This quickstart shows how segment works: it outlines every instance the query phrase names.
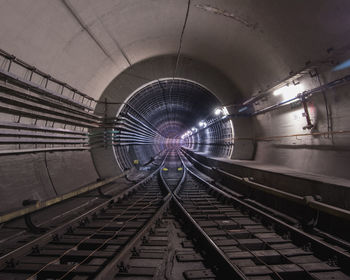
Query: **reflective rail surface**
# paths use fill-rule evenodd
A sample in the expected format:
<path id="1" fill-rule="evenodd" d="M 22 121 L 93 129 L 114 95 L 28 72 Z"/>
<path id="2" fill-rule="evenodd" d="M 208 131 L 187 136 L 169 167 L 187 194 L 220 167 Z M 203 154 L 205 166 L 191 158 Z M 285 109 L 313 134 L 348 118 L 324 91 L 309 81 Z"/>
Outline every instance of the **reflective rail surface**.
<path id="1" fill-rule="evenodd" d="M 243 198 L 223 186 L 215 186 L 212 179 L 196 169 L 180 151 L 170 149 L 158 167 L 147 177 L 118 195 L 108 198 L 103 203 L 65 224 L 40 235 L 39 237 L 0 257 L 1 270 L 0 279 L 244 279 L 263 280 L 280 279 L 329 279 L 344 280 L 349 279 L 350 256 L 346 249 L 334 246 L 251 205 Z"/>

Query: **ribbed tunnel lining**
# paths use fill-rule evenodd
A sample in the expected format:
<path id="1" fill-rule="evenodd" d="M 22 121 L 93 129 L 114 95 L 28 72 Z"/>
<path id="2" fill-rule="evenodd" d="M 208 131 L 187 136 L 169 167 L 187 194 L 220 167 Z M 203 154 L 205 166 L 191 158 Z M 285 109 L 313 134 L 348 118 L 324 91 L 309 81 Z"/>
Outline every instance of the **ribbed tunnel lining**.
<path id="1" fill-rule="evenodd" d="M 210 121 L 215 119 L 214 111 L 216 107 L 220 106 L 220 102 L 209 90 L 198 84 L 189 80 L 168 78 L 168 79 L 156 80 L 146 85 L 137 91 L 129 98 L 120 111 L 118 118 L 122 119 L 121 126 L 121 135 L 128 133 L 128 142 L 136 137 L 125 131 L 126 126 L 132 127 L 128 123 L 132 122 L 142 124 L 146 129 L 142 137 L 143 140 L 137 139 L 139 142 L 124 146 L 116 146 L 115 152 L 122 166 L 125 168 L 131 167 L 134 161 L 142 163 L 148 162 L 150 158 L 166 148 L 174 146 L 194 146 L 194 141 L 197 146 L 202 142 L 209 144 L 215 144 L 214 142 L 203 138 L 215 138 L 215 134 L 221 135 L 223 130 L 227 130 L 228 123 L 224 122 L 219 122 L 206 130 L 205 137 L 200 133 L 189 140 L 182 140 L 181 135 L 185 132 L 193 127 L 198 127 L 198 123 L 203 120 Z"/>

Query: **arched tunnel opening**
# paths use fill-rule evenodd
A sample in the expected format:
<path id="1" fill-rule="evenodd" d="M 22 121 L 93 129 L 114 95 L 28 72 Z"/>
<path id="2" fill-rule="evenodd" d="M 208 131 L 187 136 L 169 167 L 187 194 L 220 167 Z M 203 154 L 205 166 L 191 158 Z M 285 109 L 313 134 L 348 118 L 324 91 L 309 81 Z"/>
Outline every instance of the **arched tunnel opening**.
<path id="1" fill-rule="evenodd" d="M 155 156 L 167 149 L 185 147 L 205 154 L 228 158 L 231 154 L 233 147 L 233 130 L 232 123 L 224 113 L 215 112 L 215 110 L 223 110 L 219 100 L 209 90 L 190 80 L 168 78 L 150 82 L 135 91 L 122 105 L 117 114 L 116 130 L 110 132 L 116 139 L 112 143 L 119 165 L 124 170 L 136 165 L 144 165 L 153 160 Z"/>
<path id="2" fill-rule="evenodd" d="M 0 279 L 13 280 L 171 279 L 178 280 L 212 279 L 269 280 L 275 279 L 350 280 L 350 129 L 349 125 L 350 39 L 349 17 L 350 4 L 348 0 L 270 1 L 196 0 L 54 0 L 0 0 Z"/>

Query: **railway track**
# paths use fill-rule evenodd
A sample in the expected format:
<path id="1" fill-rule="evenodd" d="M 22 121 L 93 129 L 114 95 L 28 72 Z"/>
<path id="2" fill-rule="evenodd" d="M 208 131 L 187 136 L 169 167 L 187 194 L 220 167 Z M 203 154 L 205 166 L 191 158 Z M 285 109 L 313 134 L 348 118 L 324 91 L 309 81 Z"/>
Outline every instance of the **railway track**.
<path id="1" fill-rule="evenodd" d="M 350 256 L 344 249 L 334 247 L 255 208 L 229 193 L 210 184 L 211 179 L 196 171 L 184 157 L 174 150 L 169 152 L 160 167 L 147 177 L 121 194 L 109 199 L 75 219 L 47 232 L 0 257 L 1 272 L 0 279 L 189 279 L 251 279 L 255 280 L 290 279 L 349 280 Z"/>
<path id="2" fill-rule="evenodd" d="M 303 232 L 255 208 L 241 200 L 221 190 L 207 182 L 193 172 L 188 171 L 189 175 L 178 193 L 176 206 L 183 212 L 183 217 L 188 220 L 192 227 L 201 237 L 203 244 L 212 242 L 212 247 L 228 262 L 233 265 L 231 275 L 236 279 L 257 279 L 261 280 L 278 279 L 349 279 L 350 254 L 330 245 Z"/>
<path id="3" fill-rule="evenodd" d="M 167 159 L 167 163 L 164 167 L 161 173 L 161 175 L 166 182 L 168 188 L 172 191 L 179 185 L 179 181 L 180 181 L 183 175 L 184 169 L 184 167 L 179 155 L 175 150 L 173 150 L 169 152 Z"/>
<path id="4" fill-rule="evenodd" d="M 111 248 L 121 247 L 128 241 L 127 236 L 132 237 L 158 207 L 158 203 L 162 200 L 163 195 L 157 182 L 156 176 L 160 166 L 148 176 L 120 193 L 109 198 L 103 193 L 104 199 L 95 201 L 87 210 L 83 211 L 78 207 L 69 210 L 70 213 L 79 210 L 83 212 L 67 221 L 67 217 L 63 222 L 51 226 L 41 233 L 32 234 L 28 232 L 23 233 L 23 228 L 19 226 L 13 245 L 8 246 L 5 239 L 5 245 L 1 246 L 0 267 L 0 279 L 73 279 L 80 275 L 89 277 L 94 276 L 105 263 L 95 264 L 104 260 L 108 260 L 116 253 Z M 37 215 L 45 217 L 53 211 L 50 207 L 42 210 Z M 63 202 L 55 206 L 56 207 L 67 202 Z M 108 250 L 100 251 L 108 246 Z M 12 231 L 17 228 L 12 225 Z M 72 201 L 81 201 L 76 198 Z M 118 241 L 112 240 L 118 237 Z M 11 223 L 16 224 L 17 220 Z"/>

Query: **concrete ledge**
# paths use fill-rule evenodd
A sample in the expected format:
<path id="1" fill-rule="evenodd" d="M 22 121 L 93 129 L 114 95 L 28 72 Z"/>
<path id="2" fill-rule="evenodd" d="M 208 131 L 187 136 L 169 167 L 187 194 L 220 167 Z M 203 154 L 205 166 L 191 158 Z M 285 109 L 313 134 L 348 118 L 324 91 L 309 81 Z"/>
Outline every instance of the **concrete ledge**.
<path id="1" fill-rule="evenodd" d="M 350 180 L 322 175 L 323 174 L 303 173 L 291 169 L 273 165 L 266 165 L 253 161 L 237 160 L 233 160 L 222 158 L 208 157 L 204 154 L 196 153 L 190 150 L 186 150 L 190 155 L 200 162 L 207 165 L 219 168 L 234 175 L 241 177 L 253 177 L 256 182 L 293 194 L 301 196 L 314 196 L 318 195 L 322 198 L 322 202 L 338 207 L 349 210 L 350 208 L 350 200 L 345 199 L 343 198 L 350 197 Z"/>

